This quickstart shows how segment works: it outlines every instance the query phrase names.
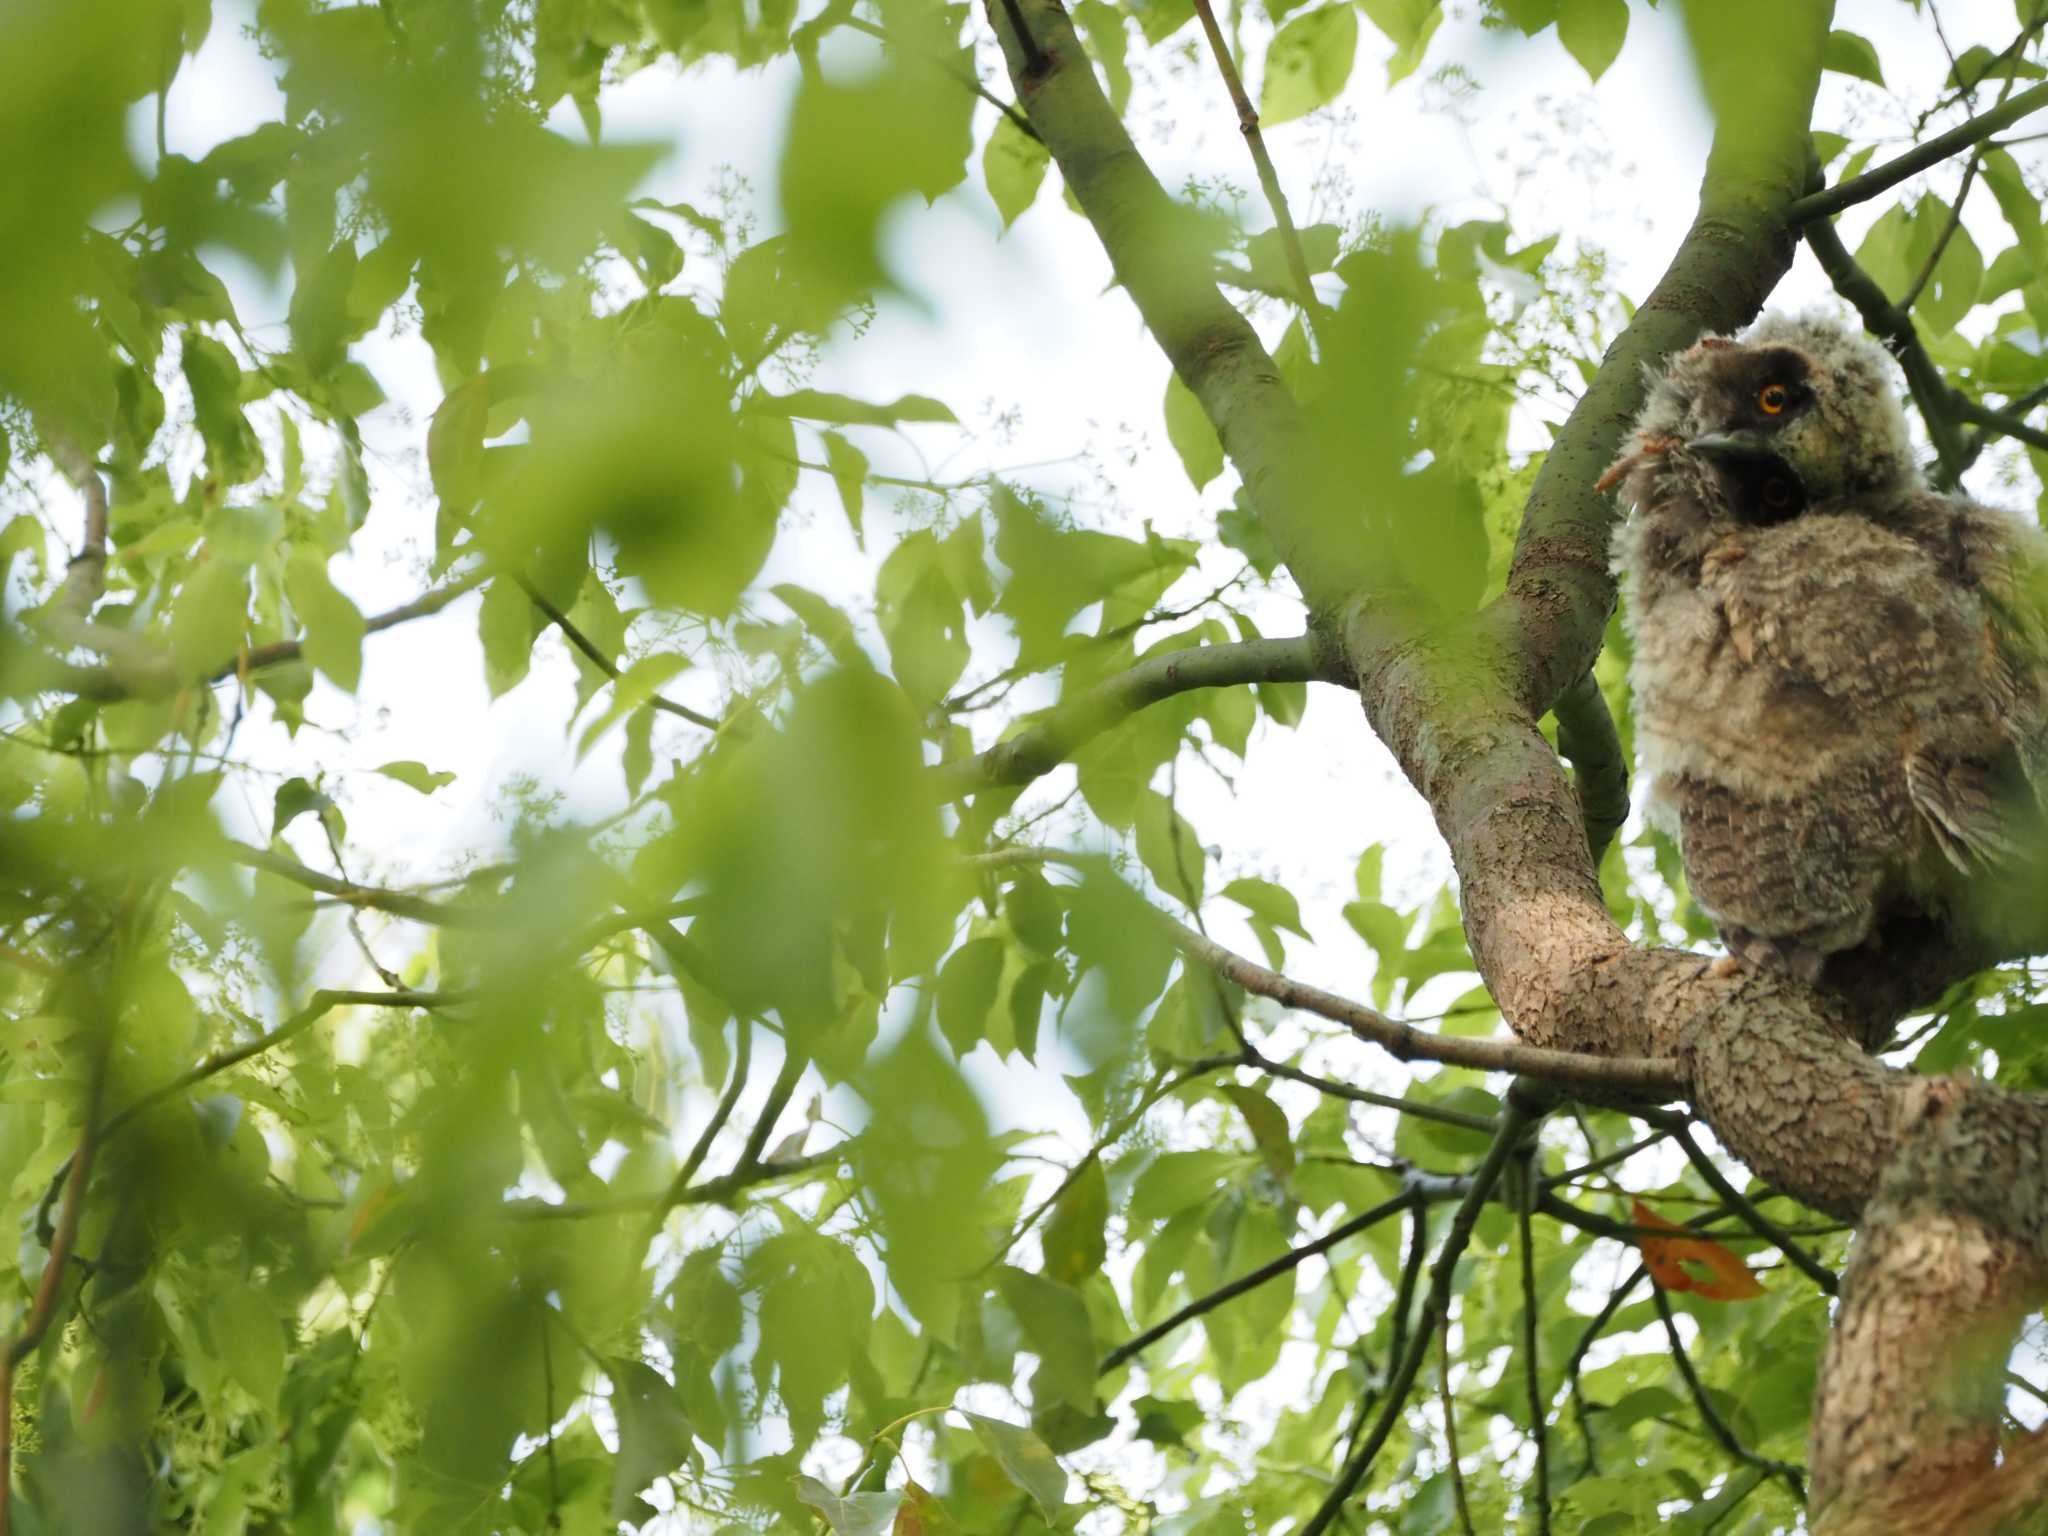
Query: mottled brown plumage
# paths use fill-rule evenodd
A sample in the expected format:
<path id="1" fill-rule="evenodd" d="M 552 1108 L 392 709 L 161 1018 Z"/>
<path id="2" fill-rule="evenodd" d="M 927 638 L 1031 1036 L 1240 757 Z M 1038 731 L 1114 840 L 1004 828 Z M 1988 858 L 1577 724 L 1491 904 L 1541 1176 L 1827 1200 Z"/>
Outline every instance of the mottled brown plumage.
<path id="1" fill-rule="evenodd" d="M 1769 316 L 1738 340 L 1711 337 L 1675 359 L 1655 383 L 1628 447 L 1608 478 L 1635 509 L 1613 546 L 1634 653 L 1636 732 L 1651 817 L 1677 835 L 1692 892 L 1739 959 L 1854 988 L 1892 967 L 1900 1008 L 2018 941 L 2039 876 L 2039 806 L 2048 775 L 2048 636 L 2035 586 L 2045 549 L 2040 531 L 2010 514 L 1927 489 L 1916 467 L 1884 352 L 1827 318 Z"/>

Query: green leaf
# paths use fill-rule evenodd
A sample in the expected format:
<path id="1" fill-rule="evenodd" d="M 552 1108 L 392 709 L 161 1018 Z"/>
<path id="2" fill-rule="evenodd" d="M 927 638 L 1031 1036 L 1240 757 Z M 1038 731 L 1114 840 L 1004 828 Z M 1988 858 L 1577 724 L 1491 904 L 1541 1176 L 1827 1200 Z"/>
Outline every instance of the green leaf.
<path id="1" fill-rule="evenodd" d="M 866 658 L 858 643 L 851 621 L 837 608 L 815 593 L 794 584 L 784 583 L 771 588 L 774 595 L 784 603 L 825 646 L 830 655 L 843 666 L 865 665 Z"/>
<path id="2" fill-rule="evenodd" d="M 248 590 L 247 572 L 238 564 L 222 558 L 202 558 L 173 601 L 169 635 L 178 673 L 184 681 L 197 681 L 231 663 L 242 646 L 247 622 Z"/>
<path id="3" fill-rule="evenodd" d="M 904 1501 L 904 1493 L 891 1491 L 841 1495 L 814 1477 L 801 1475 L 792 1479 L 798 1499 L 819 1511 L 835 1536 L 887 1536 L 896 1526 L 898 1512 Z"/>
<path id="4" fill-rule="evenodd" d="M 241 367 L 224 345 L 194 328 L 183 333 L 182 370 L 191 392 L 196 423 L 206 446 L 209 471 L 227 487 L 258 478 L 264 468 L 261 445 L 241 409 Z"/>
<path id="5" fill-rule="evenodd" d="M 486 585 L 478 615 L 479 637 L 484 658 L 486 678 L 492 698 L 499 697 L 523 680 L 530 666 L 531 649 L 538 632 L 536 612 L 527 594 L 509 577 L 497 577 Z"/>
<path id="6" fill-rule="evenodd" d="M 1224 454 L 1220 440 L 1198 401 L 1176 373 L 1169 373 L 1165 394 L 1164 411 L 1167 437 L 1179 456 L 1190 481 L 1199 491 L 1221 473 L 1224 466 Z"/>
<path id="7" fill-rule="evenodd" d="M 1047 1521 L 1057 1524 L 1060 1512 L 1066 1501 L 1067 1475 L 1043 1441 L 1031 1430 L 972 1413 L 964 1413 L 974 1431 L 1015 1485 L 1030 1495 Z"/>
<path id="8" fill-rule="evenodd" d="M 1052 885 L 1034 870 L 1019 870 L 1003 899 L 1003 909 L 1012 931 L 1023 944 L 1042 955 L 1056 955 L 1063 941 L 1063 913 Z"/>
<path id="9" fill-rule="evenodd" d="M 612 685 L 612 700 L 606 711 L 585 729 L 578 742 L 577 755 L 582 758 L 610 728 L 647 704 L 667 681 L 690 665 L 687 657 L 677 653 L 657 653 L 642 658 L 623 671 Z"/>
<path id="10" fill-rule="evenodd" d="M 893 426 L 904 422 L 957 423 L 957 418 L 944 403 L 926 396 L 907 394 L 888 404 L 867 403 L 846 395 L 802 388 L 784 395 L 760 393 L 748 400 L 748 411 L 770 416 L 786 416 L 846 425 Z"/>
<path id="11" fill-rule="evenodd" d="M 1394 43 L 1395 50 L 1387 65 L 1388 85 L 1396 84 L 1418 67 L 1434 34 L 1442 20 L 1441 0 L 1356 0 L 1359 7 L 1382 33 Z"/>
<path id="12" fill-rule="evenodd" d="M 865 483 L 870 461 L 863 452 L 840 434 L 828 431 L 821 434 L 826 453 L 826 463 L 846 517 L 858 544 L 864 547 L 863 506 Z"/>
<path id="13" fill-rule="evenodd" d="M 1033 203 L 1045 178 L 1051 156 L 1043 143 L 1022 131 L 1007 115 L 998 120 L 983 154 L 983 172 L 988 191 L 1002 219 L 1005 231 Z"/>
<path id="14" fill-rule="evenodd" d="M 1218 894 L 1238 904 L 1275 927 L 1287 930 L 1305 939 L 1310 937 L 1302 925 L 1298 902 L 1293 892 L 1273 882 L 1253 877 L 1243 877 L 1232 880 Z"/>
<path id="15" fill-rule="evenodd" d="M 1065 1285 L 1076 1285 L 1101 1269 L 1107 1255 L 1108 1187 L 1100 1157 L 1091 1157 L 1053 1204 L 1043 1235 L 1044 1268 L 1047 1278 Z"/>
<path id="16" fill-rule="evenodd" d="M 610 1405 L 618 1427 L 619 1447 L 611 1496 L 611 1520 L 638 1518 L 640 1492 L 653 1483 L 698 1462 L 688 1418 L 676 1388 L 645 1363 L 628 1359 L 609 1359 L 603 1366 L 613 1385 Z"/>
<path id="17" fill-rule="evenodd" d="M 1358 32 L 1356 15 L 1349 4 L 1334 4 L 1296 16 L 1279 29 L 1268 49 L 1259 105 L 1260 119 L 1270 127 L 1298 118 L 1333 101 L 1348 81 L 1355 60 Z"/>
<path id="18" fill-rule="evenodd" d="M 926 707 L 939 702 L 960 676 L 970 655 L 962 598 L 952 580 L 938 540 L 930 532 L 921 530 L 902 539 L 883 563 L 876 580 L 876 619 L 889 648 L 893 673 L 914 702 Z"/>
<path id="19" fill-rule="evenodd" d="M 1619 55 L 1628 30 L 1629 14 L 1626 0 L 1560 0 L 1557 24 L 1560 41 L 1585 70 L 1592 81 L 1597 82 Z"/>
<path id="20" fill-rule="evenodd" d="M 305 658 L 342 690 L 353 693 L 360 682 L 362 644 L 367 627 L 357 606 L 333 585 L 326 570 L 326 559 L 309 545 L 299 545 L 292 550 L 285 564 L 285 588 L 302 627 L 302 645 Z"/>
<path id="21" fill-rule="evenodd" d="M 454 772 L 429 770 L 424 764 L 413 760 L 396 760 L 381 765 L 375 771 L 406 785 L 424 795 L 430 795 L 456 779 Z"/>
<path id="22" fill-rule="evenodd" d="M 1823 53 L 1823 68 L 1883 86 L 1884 80 L 1877 50 L 1864 36 L 1837 28 L 1828 34 Z"/>
<path id="23" fill-rule="evenodd" d="M 1136 803 L 1135 820 L 1136 842 L 1141 861 L 1160 887 L 1192 909 L 1202 901 L 1206 855 L 1192 828 L 1165 797 L 1150 789 L 1139 792 Z"/>
<path id="24" fill-rule="evenodd" d="M 1236 1083 L 1225 1083 L 1220 1089 L 1221 1094 L 1239 1109 L 1265 1162 L 1276 1178 L 1284 1182 L 1293 1172 L 1296 1162 L 1291 1130 L 1285 1112 L 1271 1098 L 1256 1088 Z"/>
<path id="25" fill-rule="evenodd" d="M 949 957 L 940 972 L 936 987 L 936 1006 L 939 1025 L 956 1057 L 964 1057 L 984 1038 L 989 1015 L 994 1006 L 1003 969 L 1005 946 L 1000 939 L 984 937 L 967 941 Z"/>

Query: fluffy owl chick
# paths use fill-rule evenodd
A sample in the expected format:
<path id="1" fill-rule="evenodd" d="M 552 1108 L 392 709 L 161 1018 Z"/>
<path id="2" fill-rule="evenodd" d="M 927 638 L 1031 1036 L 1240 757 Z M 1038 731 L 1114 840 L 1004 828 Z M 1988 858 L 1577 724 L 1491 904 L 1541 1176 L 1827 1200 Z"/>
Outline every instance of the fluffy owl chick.
<path id="1" fill-rule="evenodd" d="M 1884 352 L 1827 317 L 1767 317 L 1738 339 L 1709 338 L 1676 358 L 1654 385 L 1627 449 L 1606 478 L 1636 510 L 1615 536 L 1614 558 L 1632 638 L 1636 728 L 1651 817 L 1676 834 L 1692 891 L 1738 958 L 1852 986 L 1883 970 L 1902 1007 L 2003 949 L 2031 919 L 1992 873 L 2032 854 L 2045 767 L 2043 690 L 2048 640 L 2032 584 L 2045 552 L 2041 533 L 2004 512 L 1929 491 L 1918 472 Z"/>

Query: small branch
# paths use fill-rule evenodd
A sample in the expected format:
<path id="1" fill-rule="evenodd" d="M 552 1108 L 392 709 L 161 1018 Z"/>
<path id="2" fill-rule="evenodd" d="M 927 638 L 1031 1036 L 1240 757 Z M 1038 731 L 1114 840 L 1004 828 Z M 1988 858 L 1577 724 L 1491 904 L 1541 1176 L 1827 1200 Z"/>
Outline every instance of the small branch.
<path id="1" fill-rule="evenodd" d="M 1054 1189 L 1019 1221 L 1001 1245 L 976 1272 L 981 1274 L 1000 1262 L 1105 1151 L 1131 1130 L 1155 1104 L 1187 1082 L 1207 1073 L 1240 1064 L 1244 1057 L 1234 1054 L 1206 1058 L 1186 1064 L 1178 1072 L 1160 1075 L 1132 1108 L 1111 1125 L 1065 1175 Z"/>
<path id="2" fill-rule="evenodd" d="M 113 665 L 91 668 L 51 666 L 48 680 L 38 685 L 82 696 L 111 702 L 130 697 L 157 697 L 176 692 L 180 685 L 168 653 L 146 643 L 146 638 L 123 631 L 107 631 L 121 636 L 137 654 Z M 367 636 L 438 612 L 485 580 L 485 572 L 475 571 L 400 606 L 364 620 Z M 204 680 L 214 684 L 302 658 L 303 643 L 293 639 L 256 646 L 216 667 Z"/>
<path id="3" fill-rule="evenodd" d="M 1822 218 L 1806 225 L 1803 236 L 1838 293 L 1857 309 L 1871 333 L 1883 340 L 1899 361 L 1935 448 L 1945 483 L 1952 487 L 1960 480 L 1965 449 L 1956 418 L 1961 397 L 1951 389 L 1919 340 L 1910 316 L 1890 302 L 1879 285 L 1854 260 L 1831 222 Z"/>
<path id="4" fill-rule="evenodd" d="M 921 49 L 907 49 L 918 57 L 960 83 L 978 97 L 992 105 L 1021 132 L 1034 141 L 1042 142 L 1036 129 L 1016 106 L 995 95 L 970 71 L 956 68 L 942 58 Z M 893 48 L 905 46 L 884 27 L 855 16 L 848 15 L 838 18 L 838 24 L 872 37 Z"/>
<path id="5" fill-rule="evenodd" d="M 928 775 L 940 796 L 948 801 L 994 787 L 1026 784 L 1068 759 L 1081 745 L 1148 706 L 1190 690 L 1268 682 L 1339 681 L 1317 665 L 1308 635 L 1282 639 L 1265 639 L 1183 649 L 1151 657 L 1047 710 L 1035 724 L 972 758 L 936 765 Z"/>
<path id="6" fill-rule="evenodd" d="M 1311 319 L 1322 311 L 1315 295 L 1297 231 L 1274 166 L 1263 139 L 1258 115 L 1248 96 L 1214 14 L 1210 0 L 1192 0 L 1236 113 L 1263 191 L 1276 223 L 1289 272 L 1297 290 L 1296 301 Z"/>
<path id="7" fill-rule="evenodd" d="M 2003 105 L 1979 115 L 1853 179 L 1794 200 L 1785 211 L 1786 222 L 1795 226 L 1825 220 L 1849 207 L 1868 200 L 1916 174 L 1980 142 L 2048 104 L 2048 82 L 2019 93 Z"/>
<path id="8" fill-rule="evenodd" d="M 231 861 L 272 874 L 355 907 L 367 907 L 434 927 L 494 927 L 502 918 L 492 912 L 436 902 L 401 892 L 360 885 L 313 869 L 282 853 L 230 841 L 224 850 Z"/>
<path id="9" fill-rule="evenodd" d="M 1195 1318 L 1298 1267 L 1301 1263 L 1378 1224 L 1389 1216 L 1413 1206 L 1423 1196 L 1412 1188 L 1367 1210 L 1319 1238 L 1295 1248 L 1184 1306 L 1166 1319 L 1136 1335 L 1108 1353 L 1098 1367 L 1098 1375 L 1109 1372 Z"/>
<path id="10" fill-rule="evenodd" d="M 1496 1119 L 1363 1089 L 1316 1075 L 1257 1053 L 1247 1056 L 1247 1064 L 1258 1070 L 1314 1088 L 1329 1096 L 1411 1115 L 1416 1118 L 1491 1135 L 1499 1127 Z"/>
<path id="11" fill-rule="evenodd" d="M 468 1002 L 477 994 L 459 991 L 433 992 L 408 990 L 378 991 L 323 989 L 315 992 L 304 1007 L 273 1029 L 244 1044 L 213 1053 L 192 1068 L 134 1100 L 106 1120 L 99 1133 L 102 1143 L 115 1135 L 130 1122 L 164 1102 L 179 1097 L 203 1081 L 287 1042 L 336 1008 L 350 1006 L 432 1009 Z"/>
<path id="12" fill-rule="evenodd" d="M 508 573 L 533 604 L 568 641 L 610 680 L 616 682 L 620 675 L 617 665 L 549 599 L 523 573 L 512 571 Z M 712 731 L 720 729 L 720 721 L 656 693 L 648 699 L 646 706 L 678 717 Z"/>
<path id="13" fill-rule="evenodd" d="M 71 624 L 86 627 L 87 617 L 104 591 L 109 521 L 107 486 L 94 462 L 68 437 L 59 437 L 49 446 L 50 455 L 80 491 L 85 501 L 85 518 L 80 551 L 72 560 L 52 606 Z M 83 636 L 69 643 L 90 644 Z"/>
<path id="14" fill-rule="evenodd" d="M 1523 1346 L 1531 1431 L 1535 1446 L 1535 1494 L 1538 1536 L 1550 1536 L 1551 1524 L 1549 1456 L 1547 1438 L 1547 1405 L 1540 1381 L 1538 1342 L 1538 1305 L 1533 1252 L 1532 1215 L 1537 1196 L 1533 1157 L 1525 1149 L 1519 1156 L 1521 1172 L 1517 1203 L 1520 1273 L 1523 1298 Z"/>
<path id="15" fill-rule="evenodd" d="M 750 1128 L 734 1171 L 736 1176 L 758 1167 L 760 1155 L 773 1128 L 793 1094 L 809 1062 L 809 1057 L 785 1037 L 783 1061 L 755 1122 Z"/>
<path id="16" fill-rule="evenodd" d="M 105 1073 L 104 1052 L 91 1067 L 79 1144 L 70 1159 L 58 1217 L 33 1302 L 0 1355 L 0 1536 L 8 1536 L 11 1530 L 13 1450 L 14 1431 L 12 1409 L 15 1374 L 20 1363 L 36 1349 L 55 1320 L 65 1276 L 76 1242 L 87 1188 L 99 1140 L 96 1127 Z"/>
<path id="17" fill-rule="evenodd" d="M 1803 1473 L 1800 1468 L 1753 1452 L 1741 1443 L 1714 1406 L 1687 1353 L 1677 1330 L 1669 1301 L 1661 1285 L 1653 1284 L 1652 1295 L 1676 1364 L 1709 1431 L 1726 1452 L 1744 1464 L 1783 1477 L 1801 1506 L 1807 1503 Z"/>
<path id="18" fill-rule="evenodd" d="M 1736 1189 L 1687 1130 L 1679 1129 L 1673 1134 L 1703 1179 L 1722 1201 L 1756 1232 L 1777 1247 L 1789 1261 L 1829 1296 L 1838 1295 L 1839 1283 L 1836 1275 L 1803 1249 L 1793 1238 Z"/>
<path id="19" fill-rule="evenodd" d="M 1961 226 L 1965 201 L 1980 168 L 1982 153 L 1973 153 L 1968 162 L 1952 207 L 1943 228 L 1930 249 L 1922 267 L 1900 300 L 1898 307 L 1909 314 L 1933 276 L 1939 261 Z"/>
<path id="20" fill-rule="evenodd" d="M 1419 1058 L 1484 1071 L 1517 1073 L 1577 1087 L 1675 1096 L 1685 1091 L 1689 1080 L 1682 1066 L 1673 1059 L 1633 1057 L 1603 1057 L 1526 1045 L 1518 1041 L 1442 1036 L 1407 1025 L 1347 999 L 1295 981 L 1223 948 L 1162 913 L 1158 917 L 1178 947 L 1245 989 L 1345 1025 L 1355 1036 L 1382 1047 L 1403 1062 Z"/>
<path id="21" fill-rule="evenodd" d="M 712 1114 L 655 1210 L 655 1220 L 658 1224 L 670 1208 L 682 1203 L 715 1138 L 729 1119 L 745 1086 L 750 1066 L 753 1025 L 748 1019 L 735 1019 L 737 1038 L 733 1065 L 728 1083 Z"/>
<path id="22" fill-rule="evenodd" d="M 1031 31 L 1017 0 L 1001 0 L 1010 28 L 1014 34 L 1027 72 L 1032 75 L 1041 75 L 1046 71 L 1048 60 L 1043 48 Z"/>
<path id="23" fill-rule="evenodd" d="M 2024 424 L 2025 415 L 2048 399 L 2048 385 L 2044 385 L 1995 409 L 2003 422 Z M 1964 453 L 1965 470 L 1979 458 L 1992 436 L 2000 434 L 1989 426 L 1980 426 L 1967 438 Z M 2012 435 L 2009 430 L 2002 435 Z"/>
<path id="24" fill-rule="evenodd" d="M 1580 1371 L 1586 1353 L 1625 1303 L 1627 1297 L 1648 1275 L 1647 1267 L 1639 1265 L 1626 1280 L 1612 1291 L 1602 1309 L 1583 1331 L 1566 1365 L 1565 1374 L 1578 1420 L 1586 1454 L 1584 1473 L 1590 1474 L 1598 1471 L 1597 1451 L 1580 1381 Z"/>
<path id="25" fill-rule="evenodd" d="M 849 1140 L 826 1150 L 776 1162 L 759 1162 L 692 1186 L 673 1204 L 677 1206 L 722 1203 L 749 1187 L 818 1170 L 842 1162 L 854 1144 Z M 536 1199 L 506 1201 L 500 1209 L 511 1219 L 524 1220 L 588 1219 L 648 1212 L 666 1199 L 666 1190 L 661 1195 L 553 1203 Z"/>
<path id="26" fill-rule="evenodd" d="M 1377 1420 L 1336 1480 L 1335 1484 L 1299 1536 L 1320 1536 L 1332 1526 L 1390 1434 L 1441 1319 L 1447 1318 L 1453 1272 L 1470 1240 L 1480 1211 L 1534 1116 L 1523 1094 L 1511 1092 L 1495 1139 L 1472 1178 L 1471 1186 L 1454 1216 L 1431 1274 L 1431 1284 L 1424 1301 L 1424 1313 L 1390 1381 Z"/>
<path id="27" fill-rule="evenodd" d="M 1628 766 L 1612 716 L 1595 676 L 1589 671 L 1559 696 L 1552 708 L 1557 719 L 1559 752 L 1572 765 L 1593 864 L 1597 870 L 1609 843 L 1624 822 L 1629 810 Z"/>
<path id="28" fill-rule="evenodd" d="M 1440 1357 L 1439 1396 L 1444 1422 L 1455 1504 L 1464 1536 L 1475 1536 L 1460 1459 L 1457 1434 L 1455 1405 L 1450 1391 L 1449 1374 L 1451 1364 L 1447 1316 L 1438 1320 L 1438 1332 Z"/>

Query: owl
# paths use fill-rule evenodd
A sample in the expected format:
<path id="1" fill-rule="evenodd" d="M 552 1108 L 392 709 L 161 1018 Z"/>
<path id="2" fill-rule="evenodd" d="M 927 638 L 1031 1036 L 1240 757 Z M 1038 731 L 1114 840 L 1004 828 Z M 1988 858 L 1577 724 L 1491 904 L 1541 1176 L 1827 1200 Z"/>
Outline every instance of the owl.
<path id="1" fill-rule="evenodd" d="M 1710 337 L 1677 357 L 1655 381 L 1623 454 L 1600 483 L 1635 509 L 1617 531 L 1612 554 L 1633 647 L 1630 675 L 1648 816 L 1676 836 L 1690 888 L 1740 964 L 1786 969 L 1895 1016 L 1992 960 L 2024 949 L 2042 914 L 2041 792 L 2048 783 L 2048 626 L 2038 588 L 2048 550 L 2040 530 L 2003 511 L 1931 491 L 1918 471 L 1884 351 L 1827 316 L 1770 316 L 1739 338 Z"/>

